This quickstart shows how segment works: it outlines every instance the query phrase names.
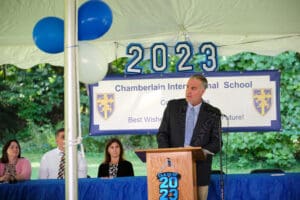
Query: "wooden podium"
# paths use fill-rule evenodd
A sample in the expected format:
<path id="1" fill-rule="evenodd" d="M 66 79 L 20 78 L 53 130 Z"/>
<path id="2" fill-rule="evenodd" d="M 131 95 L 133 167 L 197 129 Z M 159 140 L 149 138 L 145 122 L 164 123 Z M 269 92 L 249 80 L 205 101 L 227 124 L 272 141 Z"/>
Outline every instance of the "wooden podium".
<path id="1" fill-rule="evenodd" d="M 151 149 L 135 150 L 135 152 L 140 159 L 144 162 L 146 162 L 147 170 L 148 200 L 159 200 L 161 196 L 166 198 L 167 199 L 171 198 L 181 200 L 197 200 L 197 190 L 196 167 L 196 160 L 200 160 L 204 159 L 204 155 L 201 147 L 184 147 L 179 148 L 167 148 Z"/>

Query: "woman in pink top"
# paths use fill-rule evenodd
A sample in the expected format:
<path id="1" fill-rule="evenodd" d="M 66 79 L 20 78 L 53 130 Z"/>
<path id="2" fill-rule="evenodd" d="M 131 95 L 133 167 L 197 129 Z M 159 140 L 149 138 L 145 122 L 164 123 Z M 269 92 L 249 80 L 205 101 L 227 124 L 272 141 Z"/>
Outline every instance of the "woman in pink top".
<path id="1" fill-rule="evenodd" d="M 0 160 L 0 182 L 12 182 L 24 180 L 29 180 L 31 175 L 31 165 L 29 161 L 25 158 L 21 157 L 21 149 L 18 141 L 16 140 L 9 140 L 3 147 L 2 152 L 2 156 Z"/>

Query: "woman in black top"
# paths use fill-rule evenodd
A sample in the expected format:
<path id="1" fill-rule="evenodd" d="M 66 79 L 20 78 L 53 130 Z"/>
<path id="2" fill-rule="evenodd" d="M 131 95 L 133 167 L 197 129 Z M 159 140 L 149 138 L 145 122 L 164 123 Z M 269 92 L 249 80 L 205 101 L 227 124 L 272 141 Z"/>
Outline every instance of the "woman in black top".
<path id="1" fill-rule="evenodd" d="M 131 163 L 123 158 L 123 155 L 124 151 L 122 143 L 116 138 L 112 138 L 107 142 L 105 150 L 105 159 L 103 163 L 101 163 L 98 169 L 98 177 L 104 177 L 111 178 L 129 176 L 134 176 L 134 173 L 133 168 Z"/>

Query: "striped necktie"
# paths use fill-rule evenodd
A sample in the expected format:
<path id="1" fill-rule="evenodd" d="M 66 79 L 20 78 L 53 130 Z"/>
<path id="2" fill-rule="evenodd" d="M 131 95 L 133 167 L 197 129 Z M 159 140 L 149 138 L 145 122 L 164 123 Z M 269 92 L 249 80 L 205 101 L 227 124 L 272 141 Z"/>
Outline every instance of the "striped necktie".
<path id="1" fill-rule="evenodd" d="M 65 162 L 65 156 L 64 152 L 60 153 L 63 154 L 61 156 L 60 165 L 59 163 L 58 177 L 56 178 L 60 179 L 63 179 L 64 177 Z"/>

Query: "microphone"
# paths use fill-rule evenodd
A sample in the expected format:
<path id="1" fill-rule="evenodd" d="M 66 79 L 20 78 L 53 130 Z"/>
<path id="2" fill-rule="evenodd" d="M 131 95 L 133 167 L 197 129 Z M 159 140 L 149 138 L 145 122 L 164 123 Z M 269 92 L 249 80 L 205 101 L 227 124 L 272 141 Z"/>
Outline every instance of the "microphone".
<path id="1" fill-rule="evenodd" d="M 221 117 L 223 117 L 227 119 L 229 119 L 229 117 L 225 114 L 221 113 Z"/>
<path id="2" fill-rule="evenodd" d="M 215 107 L 211 106 L 206 106 L 206 107 L 205 111 L 212 114 L 219 116 L 223 116 L 223 115 L 219 109 Z"/>
<path id="3" fill-rule="evenodd" d="M 218 108 L 211 106 L 212 107 L 207 107 L 206 110 L 208 112 L 218 116 L 226 118 L 228 121 L 229 119 L 229 117 L 225 114 L 221 112 Z"/>
<path id="4" fill-rule="evenodd" d="M 219 153 L 220 163 L 220 172 L 221 170 L 220 177 L 220 186 L 221 196 L 221 200 L 223 200 L 225 199 L 224 190 L 224 185 L 223 168 L 223 164 L 222 159 L 223 161 L 222 146 L 222 130 L 221 119 L 219 122 L 219 131 L 218 129 L 220 140 L 219 139 L 220 145 L 220 147 L 221 149 Z M 229 120 L 229 119 L 227 115 L 222 113 L 218 108 L 211 106 L 207 106 L 206 108 L 206 112 L 207 112 L 219 117 L 225 117 L 228 122 Z"/>
<path id="5" fill-rule="evenodd" d="M 220 184 L 221 200 L 224 200 L 225 198 L 225 184 L 223 174 L 224 176 L 223 171 L 223 157 L 222 150 L 221 148 L 220 155 L 220 172 L 221 170 L 220 179 Z M 221 117 L 223 117 L 226 119 L 227 125 L 227 129 L 229 126 L 229 120 L 230 120 L 228 116 L 225 114 L 221 113 Z M 221 140 L 220 141 L 220 146 L 222 141 L 223 141 L 222 136 L 222 129 L 220 125 L 220 129 L 219 132 Z M 225 152 L 225 160 L 226 174 L 227 172 L 227 155 Z M 228 134 L 226 135 L 227 137 L 227 141 L 225 145 L 227 146 L 228 144 Z"/>

